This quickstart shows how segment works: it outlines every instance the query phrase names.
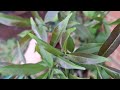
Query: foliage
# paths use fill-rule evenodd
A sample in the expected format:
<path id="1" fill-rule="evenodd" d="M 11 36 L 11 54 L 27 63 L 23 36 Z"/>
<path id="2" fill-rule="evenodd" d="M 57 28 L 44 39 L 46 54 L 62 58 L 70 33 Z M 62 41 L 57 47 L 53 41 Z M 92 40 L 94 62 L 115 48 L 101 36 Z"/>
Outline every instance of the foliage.
<path id="1" fill-rule="evenodd" d="M 34 16 L 29 19 L 16 16 L 12 16 L 0 13 L 0 23 L 9 26 L 22 27 L 26 27 L 30 26 L 32 28 L 29 30 L 25 31 L 18 35 L 20 39 L 18 41 L 14 40 L 14 44 L 12 41 L 7 41 L 7 43 L 5 47 L 1 46 L 1 48 L 9 48 L 8 44 L 12 47 L 10 51 L 6 50 L 3 50 L 7 52 L 0 53 L 0 60 L 5 54 L 7 58 L 6 57 L 3 63 L 1 59 L 0 66 L 0 72 L 3 76 L 4 74 L 4 79 L 14 78 L 21 79 L 60 79 L 91 79 L 89 78 L 98 79 L 105 79 L 116 78 L 114 79 L 120 78 L 120 71 L 114 68 L 109 67 L 105 65 L 105 62 L 110 61 L 108 57 L 118 46 L 120 42 L 119 35 L 120 27 L 119 23 L 119 19 L 113 22 L 107 22 L 105 18 L 108 12 L 106 11 L 48 11 L 46 15 L 44 20 L 40 17 L 37 11 L 33 11 L 30 13 Z M 35 39 L 37 42 L 35 51 L 36 51 L 41 55 L 42 61 L 35 64 L 27 64 L 25 59 L 24 56 L 24 50 L 25 52 L 27 46 L 30 39 Z M 116 28 L 114 29 L 112 33 L 110 33 L 110 29 L 109 27 L 113 24 L 118 24 Z M 48 33 L 52 33 L 52 37 L 49 44 L 48 42 L 47 44 L 48 39 Z M 90 72 L 87 76 L 86 76 L 82 73 L 85 71 Z M 9 58 L 8 54 L 10 55 L 11 50 L 12 51 L 13 51 L 13 56 Z M 15 64 L 14 61 L 16 60 L 16 56 L 19 63 Z M 23 65 L 21 65 L 21 62 L 23 62 Z M 56 46 L 59 45 L 59 47 Z"/>

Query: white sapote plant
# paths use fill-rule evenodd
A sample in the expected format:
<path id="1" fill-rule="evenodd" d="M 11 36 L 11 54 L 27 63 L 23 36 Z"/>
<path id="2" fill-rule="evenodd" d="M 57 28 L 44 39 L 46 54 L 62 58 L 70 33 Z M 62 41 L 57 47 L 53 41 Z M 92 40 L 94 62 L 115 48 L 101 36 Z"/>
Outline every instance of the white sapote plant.
<path id="1" fill-rule="evenodd" d="M 42 19 L 39 15 L 37 11 L 31 11 L 32 15 L 32 17 L 28 18 L 23 18 L 18 16 L 14 16 L 1 13 L 0 14 L 0 23 L 6 25 L 6 26 L 23 27 L 31 27 L 30 30 L 26 30 L 21 33 L 18 35 L 19 39 L 14 39 L 14 44 L 12 44 L 11 55 L 12 58 L 9 61 L 7 60 L 0 61 L 0 72 L 4 79 L 8 79 L 12 78 L 17 79 L 113 79 L 111 78 L 119 79 L 120 77 L 120 72 L 119 70 L 112 67 L 106 65 L 105 63 L 107 62 L 111 62 L 111 59 L 107 57 L 118 47 L 119 43 L 119 33 L 120 29 L 119 20 L 112 22 L 107 22 L 105 18 L 106 16 L 109 12 L 107 11 L 48 11 L 44 19 Z M 110 32 L 109 26 L 114 24 L 118 25 L 114 28 L 113 32 Z M 0 52 L 0 56 L 2 57 L 2 55 Z"/>

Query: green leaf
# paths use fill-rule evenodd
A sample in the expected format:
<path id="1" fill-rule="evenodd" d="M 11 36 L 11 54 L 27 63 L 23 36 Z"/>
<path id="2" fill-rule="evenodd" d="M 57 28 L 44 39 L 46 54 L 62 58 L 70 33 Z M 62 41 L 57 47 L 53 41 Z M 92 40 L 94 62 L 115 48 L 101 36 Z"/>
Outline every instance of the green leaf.
<path id="1" fill-rule="evenodd" d="M 50 73 L 49 71 L 49 79 L 53 79 L 54 73 L 53 68 Z"/>
<path id="2" fill-rule="evenodd" d="M 104 57 L 92 54 L 80 53 L 73 53 L 69 54 L 66 54 L 68 55 L 64 57 L 70 60 L 79 64 L 96 64 L 104 62 L 110 60 Z"/>
<path id="3" fill-rule="evenodd" d="M 78 64 L 83 67 L 84 67 L 88 70 L 91 70 L 92 71 L 96 69 L 96 66 L 93 64 Z"/>
<path id="4" fill-rule="evenodd" d="M 38 31 L 38 28 L 32 17 L 31 16 L 30 20 L 33 32 L 34 32 L 39 39 L 42 39 Z"/>
<path id="5" fill-rule="evenodd" d="M 67 50 L 71 51 L 72 53 L 73 49 L 74 51 L 75 45 L 71 36 L 70 35 L 72 32 L 76 30 L 76 28 L 72 28 L 68 29 L 65 33 L 63 33 L 61 40 L 60 38 L 60 42 L 62 49 L 65 51 L 63 52 L 67 52 Z"/>
<path id="6" fill-rule="evenodd" d="M 13 64 L 12 63 L 4 61 L 0 61 L 0 68 L 6 66 Z"/>
<path id="7" fill-rule="evenodd" d="M 96 11 L 83 11 L 83 12 L 85 15 L 86 16 L 90 18 L 92 18 L 96 15 Z"/>
<path id="8" fill-rule="evenodd" d="M 70 35 L 67 41 L 67 49 L 71 52 L 73 52 L 75 47 L 74 41 L 73 40 L 71 36 Z"/>
<path id="9" fill-rule="evenodd" d="M 16 65 L 11 65 L 0 68 L 0 73 L 2 73 L 4 75 L 30 75 L 35 74 L 42 71 L 48 67 L 46 67 L 44 66 L 39 63 L 35 64 L 30 64 Z"/>
<path id="10" fill-rule="evenodd" d="M 100 48 L 102 45 L 102 43 L 88 43 L 86 44 L 81 44 L 83 45 L 79 47 L 75 52 L 88 53 L 86 54 L 98 53 Z"/>
<path id="11" fill-rule="evenodd" d="M 61 70 L 57 69 L 53 69 L 54 73 L 54 75 L 59 75 L 60 77 L 60 79 L 67 79 L 69 78 L 65 76 L 65 75 Z"/>
<path id="12" fill-rule="evenodd" d="M 55 27 L 54 32 L 53 30 L 52 37 L 50 43 L 51 45 L 55 47 L 58 42 L 60 39 L 64 31 L 65 33 L 66 29 L 66 28 L 69 20 L 72 15 L 72 13 L 70 13 L 66 18 L 57 25 L 57 27 Z"/>
<path id="13" fill-rule="evenodd" d="M 73 27 L 77 25 L 80 25 L 80 23 L 75 21 L 69 21 L 68 26 L 66 27 L 70 28 Z"/>
<path id="14" fill-rule="evenodd" d="M 53 47 L 47 43 L 43 41 L 35 36 L 33 34 L 29 33 L 29 36 L 37 41 L 37 42 L 41 47 L 41 44 L 43 48 L 50 53 L 51 53 L 56 56 L 61 55 L 63 55 L 63 53 L 57 49 Z"/>
<path id="15" fill-rule="evenodd" d="M 70 61 L 62 57 L 60 57 L 59 56 L 58 61 L 60 64 L 62 68 L 69 69 L 76 69 L 85 70 L 85 68 L 79 65 L 77 65 Z"/>
<path id="16" fill-rule="evenodd" d="M 93 26 L 91 28 L 91 24 L 89 27 L 90 32 L 95 35 L 98 30 L 99 30 L 101 26 L 101 22 L 97 23 Z"/>
<path id="17" fill-rule="evenodd" d="M 45 16 L 45 20 L 44 18 L 45 24 L 47 22 L 51 22 L 52 21 L 53 22 L 57 20 L 58 18 L 58 16 L 57 16 L 59 12 L 60 11 L 48 11 Z"/>
<path id="18" fill-rule="evenodd" d="M 27 34 L 26 36 L 22 37 L 19 41 L 20 45 L 24 45 L 23 44 L 30 40 L 30 36 Z"/>
<path id="19" fill-rule="evenodd" d="M 97 78 L 99 79 L 103 79 L 103 77 L 100 71 L 98 66 L 96 66 L 97 72 Z"/>
<path id="20" fill-rule="evenodd" d="M 115 25 L 120 24 L 120 18 L 110 23 L 109 25 Z"/>
<path id="21" fill-rule="evenodd" d="M 104 66 L 98 65 L 101 67 L 105 70 L 105 72 L 113 78 L 118 79 L 120 79 L 120 70 L 115 69 L 115 68 L 110 67 L 106 66 L 108 67 Z"/>
<path id="22" fill-rule="evenodd" d="M 20 59 L 20 61 L 21 61 L 25 64 L 26 64 L 26 60 L 24 56 L 22 51 L 21 50 L 19 42 L 17 40 L 18 51 Z"/>
<path id="23" fill-rule="evenodd" d="M 77 30 L 76 31 L 76 35 L 77 33 L 80 37 L 80 39 L 86 42 L 91 42 L 93 40 L 93 36 L 88 29 L 88 28 L 83 25 L 76 26 Z"/>
<path id="24" fill-rule="evenodd" d="M 105 15 L 104 12 L 100 11 L 83 11 L 83 12 L 85 15 L 86 16 L 92 19 L 99 20 L 97 21 L 102 21 L 103 20 Z"/>
<path id="25" fill-rule="evenodd" d="M 103 22 L 104 30 L 106 34 L 106 35 L 108 38 L 111 32 L 110 29 L 110 26 L 104 18 Z"/>
<path id="26" fill-rule="evenodd" d="M 22 38 L 26 36 L 27 34 L 31 32 L 31 30 L 26 30 L 17 35 L 20 36 Z"/>
<path id="27" fill-rule="evenodd" d="M 38 19 L 43 23 L 44 22 L 42 18 L 40 17 L 38 12 L 36 11 L 31 11 L 32 15 L 36 18 Z"/>
<path id="28" fill-rule="evenodd" d="M 14 26 L 25 27 L 30 26 L 30 22 L 29 19 L 24 18 L 17 16 L 8 15 L 1 13 L 0 14 L 0 23 L 8 26 Z"/>
<path id="29" fill-rule="evenodd" d="M 107 40 L 108 36 L 106 36 L 106 33 L 102 31 L 103 32 L 99 32 L 99 33 L 95 39 L 95 42 L 99 43 L 103 43 Z"/>
<path id="30" fill-rule="evenodd" d="M 52 67 L 53 65 L 53 60 L 52 56 L 49 52 L 45 51 L 41 46 L 40 50 L 40 54 L 43 60 L 45 60 L 46 64 L 47 62 L 48 67 Z"/>
<path id="31" fill-rule="evenodd" d="M 47 29 L 42 23 L 39 19 L 35 18 L 36 22 L 37 22 L 38 26 L 36 24 L 34 20 L 32 19 L 34 18 L 30 18 L 32 29 L 38 38 L 43 40 L 47 42 L 47 34 L 46 29 Z"/>
<path id="32" fill-rule="evenodd" d="M 46 27 L 44 23 L 42 23 L 39 19 L 35 18 L 35 20 L 38 25 L 38 32 L 42 39 L 43 40 L 47 42 L 48 41 L 48 37 L 47 32 L 48 28 Z"/>
<path id="33" fill-rule="evenodd" d="M 48 77 L 48 73 L 50 72 L 47 72 L 43 74 L 36 78 L 37 79 L 46 79 Z"/>
<path id="34" fill-rule="evenodd" d="M 100 49 L 99 53 L 97 54 L 101 56 L 107 57 L 113 53 L 119 45 L 120 43 L 120 24 L 116 26 L 108 38 L 105 42 Z"/>

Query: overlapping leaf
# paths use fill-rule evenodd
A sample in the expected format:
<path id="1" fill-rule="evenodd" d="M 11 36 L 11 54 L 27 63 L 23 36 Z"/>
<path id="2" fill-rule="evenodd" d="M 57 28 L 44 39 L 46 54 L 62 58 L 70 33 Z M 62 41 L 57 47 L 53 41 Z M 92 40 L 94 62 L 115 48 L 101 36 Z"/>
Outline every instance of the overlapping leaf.
<path id="1" fill-rule="evenodd" d="M 87 53 L 90 54 L 94 53 L 98 53 L 100 48 L 102 45 L 102 43 L 86 43 L 88 44 L 84 44 L 78 48 L 75 52 Z"/>
<path id="2" fill-rule="evenodd" d="M 67 30 L 66 30 L 65 34 L 64 32 L 60 40 L 60 43 L 62 48 L 66 53 L 68 49 L 70 51 L 72 52 L 74 50 L 75 46 L 75 45 L 71 36 L 70 35 L 72 32 L 76 30 L 76 28 L 71 28 Z"/>
<path id="3" fill-rule="evenodd" d="M 66 54 L 68 55 L 64 57 L 70 60 L 79 64 L 96 64 L 104 62 L 110 60 L 108 59 L 107 58 L 96 55 L 92 54 L 80 53 L 73 53 L 69 54 Z"/>
<path id="4" fill-rule="evenodd" d="M 52 34 L 52 37 L 50 43 L 52 46 L 56 46 L 57 43 L 60 39 L 64 31 L 65 33 L 66 29 L 66 28 L 69 20 L 72 15 L 72 13 L 70 13 L 65 19 L 58 24 L 58 26 L 56 26 Z"/>
<path id="5" fill-rule="evenodd" d="M 99 65 L 101 67 L 105 70 L 105 72 L 113 78 L 116 79 L 120 79 L 120 70 L 115 69 L 115 68 L 103 66 Z"/>
<path id="6" fill-rule="evenodd" d="M 61 66 L 62 67 L 66 69 L 76 69 L 85 70 L 85 68 L 81 66 L 77 65 L 70 61 L 62 57 L 59 57 L 58 60 Z"/>
<path id="7" fill-rule="evenodd" d="M 47 43 L 38 38 L 34 35 L 30 33 L 29 32 L 29 36 L 37 41 L 37 42 L 41 47 L 41 44 L 43 48 L 50 53 L 51 53 L 56 56 L 61 55 L 63 55 L 63 53 L 59 50 L 53 47 Z"/>

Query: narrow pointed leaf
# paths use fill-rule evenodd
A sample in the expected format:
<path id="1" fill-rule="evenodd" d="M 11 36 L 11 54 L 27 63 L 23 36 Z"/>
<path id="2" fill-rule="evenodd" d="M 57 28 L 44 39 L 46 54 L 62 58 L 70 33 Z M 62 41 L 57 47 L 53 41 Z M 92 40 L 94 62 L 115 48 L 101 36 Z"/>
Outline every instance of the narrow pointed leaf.
<path id="1" fill-rule="evenodd" d="M 70 35 L 67 41 L 67 46 L 66 44 L 67 50 L 69 50 L 71 52 L 73 52 L 75 47 L 75 44 L 71 36 Z"/>
<path id="2" fill-rule="evenodd" d="M 22 38 L 26 36 L 27 34 L 31 32 L 31 30 L 26 30 L 17 35 L 20 36 Z"/>
<path id="3" fill-rule="evenodd" d="M 68 49 L 70 51 L 72 52 L 74 50 L 75 46 L 74 42 L 71 36 L 70 35 L 72 32 L 76 30 L 76 28 L 72 28 L 68 29 L 65 33 L 62 34 L 62 38 L 60 39 L 60 43 L 62 48 L 66 53 Z"/>
<path id="4" fill-rule="evenodd" d="M 48 11 L 45 16 L 45 20 L 44 18 L 45 24 L 47 22 L 51 22 L 52 21 L 53 22 L 54 20 L 55 22 L 58 17 L 57 16 L 59 11 Z"/>
<path id="5" fill-rule="evenodd" d="M 43 24 L 45 23 L 43 23 L 37 18 L 35 18 L 35 20 L 38 25 L 38 30 L 40 37 L 41 35 L 42 40 L 46 41 L 47 43 L 48 39 L 47 30 L 48 28 Z"/>
<path id="6" fill-rule="evenodd" d="M 60 79 L 68 79 L 62 71 L 58 69 L 53 69 L 55 75 L 59 75 L 60 77 Z"/>
<path id="7" fill-rule="evenodd" d="M 96 66 L 97 70 L 97 78 L 99 79 L 103 79 L 103 77 L 100 71 L 98 66 Z"/>
<path id="8" fill-rule="evenodd" d="M 24 56 L 22 51 L 21 50 L 19 42 L 17 40 L 18 51 L 20 59 L 20 61 L 21 61 L 25 64 L 26 64 L 26 60 Z"/>
<path id="9" fill-rule="evenodd" d="M 45 51 L 41 46 L 40 50 L 40 54 L 43 60 L 45 60 L 49 67 L 52 67 L 53 65 L 53 60 L 52 56 L 49 52 Z"/>
<path id="10" fill-rule="evenodd" d="M 23 17 L 9 15 L 1 13 L 0 14 L 0 23 L 8 26 L 18 26 L 23 27 L 30 26 L 30 22 L 29 19 L 21 18 Z"/>
<path id="11" fill-rule="evenodd" d="M 52 37 L 50 43 L 52 46 L 56 46 L 57 43 L 60 39 L 64 31 L 65 33 L 66 29 L 66 28 L 69 20 L 72 15 L 72 13 L 70 13 L 67 17 L 56 26 L 52 34 Z"/>
<path id="12" fill-rule="evenodd" d="M 103 66 L 99 65 L 101 67 L 105 70 L 105 72 L 113 78 L 116 79 L 120 79 L 120 70 L 115 69 L 115 68 Z"/>
<path id="13" fill-rule="evenodd" d="M 38 28 L 36 24 L 33 19 L 34 18 L 30 18 L 31 26 L 33 31 L 40 40 L 41 38 L 41 37 L 38 31 Z"/>
<path id="14" fill-rule="evenodd" d="M 63 55 L 63 53 L 59 50 L 53 47 L 47 43 L 43 41 L 35 36 L 33 34 L 29 33 L 29 36 L 34 39 L 35 39 L 40 46 L 41 44 L 43 48 L 50 53 L 51 53 L 56 56 L 61 55 Z"/>
<path id="15" fill-rule="evenodd" d="M 118 19 L 110 23 L 110 25 L 115 25 L 120 24 L 120 19 Z"/>
<path id="16" fill-rule="evenodd" d="M 85 70 L 85 68 L 81 66 L 77 65 L 70 61 L 62 57 L 58 57 L 60 58 L 58 59 L 61 66 L 62 67 L 66 69 L 76 69 Z"/>
<path id="17" fill-rule="evenodd" d="M 36 18 L 39 19 L 43 24 L 43 19 L 40 17 L 38 12 L 36 11 L 31 11 L 32 15 Z"/>
<path id="18" fill-rule="evenodd" d="M 35 79 L 46 79 L 48 75 L 48 72 L 45 73 Z"/>
<path id="19" fill-rule="evenodd" d="M 66 58 L 70 60 L 79 64 L 96 64 L 104 62 L 110 60 L 108 59 L 107 58 L 96 55 L 92 54 L 80 53 L 70 53 L 72 54 L 67 54 L 67 56 L 65 56 Z"/>
<path id="20" fill-rule="evenodd" d="M 116 26 L 108 38 L 105 42 L 100 49 L 100 50 L 98 54 L 98 55 L 102 56 L 107 57 L 114 52 L 117 47 L 119 46 L 120 42 L 120 24 Z"/>
<path id="21" fill-rule="evenodd" d="M 16 65 L 11 65 L 0 68 L 0 73 L 2 73 L 4 75 L 30 75 L 35 74 L 42 71 L 48 67 L 46 67 L 44 66 L 39 63 L 35 64 L 30 64 Z"/>
<path id="22" fill-rule="evenodd" d="M 94 53 L 98 53 L 100 48 L 102 45 L 102 43 L 86 43 L 88 44 L 84 44 L 78 48 L 75 52 L 87 53 L 90 54 Z"/>

